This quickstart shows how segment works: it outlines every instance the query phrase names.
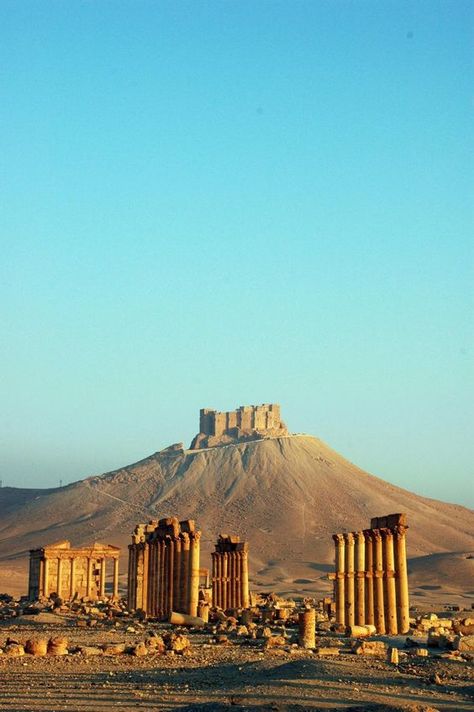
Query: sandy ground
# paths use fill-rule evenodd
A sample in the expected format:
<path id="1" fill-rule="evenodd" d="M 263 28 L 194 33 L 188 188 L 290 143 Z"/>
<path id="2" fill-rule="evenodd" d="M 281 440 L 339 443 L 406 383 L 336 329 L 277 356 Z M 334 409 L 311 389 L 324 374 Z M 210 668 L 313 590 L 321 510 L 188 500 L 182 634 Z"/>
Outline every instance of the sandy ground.
<path id="1" fill-rule="evenodd" d="M 428 658 L 410 658 L 396 666 L 381 660 L 346 654 L 330 659 L 319 659 L 312 653 L 293 648 L 291 652 L 263 651 L 261 641 L 238 640 L 227 646 L 216 645 L 208 634 L 190 632 L 192 654 L 186 657 L 168 654 L 137 658 L 129 655 L 86 657 L 76 654 L 60 657 L 35 658 L 31 656 L 12 658 L 0 654 L 0 709 L 12 712 L 91 712 L 175 710 L 226 710 L 253 709 L 282 711 L 287 710 L 350 709 L 354 706 L 369 711 L 375 703 L 391 705 L 390 709 L 435 709 L 456 712 L 474 710 L 474 666 L 472 662 L 439 659 L 432 655 Z M 147 631 L 168 629 L 166 625 L 150 624 L 135 633 L 109 628 L 76 628 L 74 620 L 49 618 L 42 615 L 36 620 L 24 617 L 15 626 L 9 621 L 0 622 L 0 647 L 8 636 L 24 641 L 31 636 L 65 635 L 72 645 L 91 645 L 109 642 L 137 642 L 144 639 Z M 391 645 L 403 646 L 405 637 L 390 638 Z"/>

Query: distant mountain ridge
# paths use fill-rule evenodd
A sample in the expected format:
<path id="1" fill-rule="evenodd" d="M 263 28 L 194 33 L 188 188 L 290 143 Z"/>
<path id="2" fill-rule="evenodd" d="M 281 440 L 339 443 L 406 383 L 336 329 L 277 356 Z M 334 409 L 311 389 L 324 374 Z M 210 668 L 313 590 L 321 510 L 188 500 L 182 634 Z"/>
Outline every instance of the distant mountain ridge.
<path id="1" fill-rule="evenodd" d="M 251 585 L 291 592 L 307 592 L 329 589 L 324 574 L 332 569 L 333 555 L 331 533 L 368 527 L 371 518 L 399 510 L 408 514 L 408 550 L 413 572 L 412 582 L 416 583 L 416 560 L 422 561 L 426 576 L 428 558 L 435 553 L 429 584 L 441 580 L 457 594 L 467 586 L 466 578 L 474 574 L 474 559 L 467 558 L 474 549 L 474 512 L 468 508 L 418 496 L 361 470 L 318 439 L 307 435 L 288 435 L 193 451 L 170 447 L 126 467 L 53 490 L 0 488 L 0 590 L 5 589 L 2 571 L 20 566 L 26 578 L 28 549 L 68 538 L 77 547 L 97 540 L 122 547 L 121 570 L 126 571 L 127 548 L 133 528 L 139 522 L 170 515 L 195 519 L 202 532 L 202 567 L 209 566 L 208 556 L 219 533 L 237 534 L 250 542 Z M 442 575 L 448 560 L 451 571 L 448 577 Z M 451 564 L 454 559 L 459 561 L 457 568 Z"/>

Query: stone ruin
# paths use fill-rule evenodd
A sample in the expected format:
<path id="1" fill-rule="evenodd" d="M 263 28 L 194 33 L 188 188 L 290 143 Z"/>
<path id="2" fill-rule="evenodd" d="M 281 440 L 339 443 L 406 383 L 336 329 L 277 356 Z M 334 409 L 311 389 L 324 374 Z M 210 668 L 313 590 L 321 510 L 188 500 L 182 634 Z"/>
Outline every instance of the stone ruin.
<path id="1" fill-rule="evenodd" d="M 199 565 L 201 532 L 196 530 L 194 520 L 179 521 L 175 516 L 137 525 L 132 536 L 132 543 L 129 547 L 128 582 L 128 605 L 130 609 L 141 610 L 148 616 L 167 619 L 173 611 L 195 616 L 197 615 L 200 573 Z"/>
<path id="2" fill-rule="evenodd" d="M 53 594 L 64 600 L 70 600 L 75 597 L 88 597 L 92 599 L 104 598 L 106 593 L 107 561 L 113 561 L 112 580 L 112 596 L 118 598 L 118 582 L 120 549 L 114 546 L 95 543 L 88 547 L 72 548 L 69 541 L 63 540 L 41 548 L 30 550 L 28 597 L 30 601 L 49 597 Z"/>
<path id="3" fill-rule="evenodd" d="M 240 542 L 239 537 L 220 535 L 212 557 L 212 589 L 209 589 L 209 570 L 200 568 L 200 531 L 196 531 L 194 520 L 179 521 L 172 517 L 136 526 L 129 549 L 128 580 L 128 607 L 132 610 L 140 610 L 147 616 L 165 620 L 176 614 L 194 617 L 203 615 L 204 609 L 211 605 L 226 610 L 230 608 L 249 608 L 248 555 L 248 542 Z"/>
<path id="4" fill-rule="evenodd" d="M 200 409 L 200 430 L 191 443 L 190 449 L 199 449 L 266 437 L 276 437 L 284 435 L 288 435 L 288 431 L 280 416 L 280 405 L 274 404 L 269 404 L 242 406 L 233 411 L 224 412 L 208 409 Z"/>
<path id="5" fill-rule="evenodd" d="M 221 534 L 215 547 L 215 552 L 211 553 L 212 561 L 212 605 L 223 610 L 249 607 L 248 547 L 248 542 L 240 542 L 239 536 L 230 536 Z"/>
<path id="6" fill-rule="evenodd" d="M 362 531 L 343 533 L 333 535 L 335 546 L 335 573 L 328 576 L 334 581 L 336 608 L 336 620 L 338 624 L 348 627 L 374 625 L 378 634 L 406 634 L 410 627 L 406 545 L 406 515 L 400 513 L 371 519 L 370 528 Z"/>

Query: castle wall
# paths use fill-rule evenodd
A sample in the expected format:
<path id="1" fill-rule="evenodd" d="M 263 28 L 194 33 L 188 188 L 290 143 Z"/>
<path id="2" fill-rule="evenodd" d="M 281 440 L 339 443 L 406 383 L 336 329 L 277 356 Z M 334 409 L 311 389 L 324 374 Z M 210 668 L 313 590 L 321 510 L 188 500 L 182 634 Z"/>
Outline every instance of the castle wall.
<path id="1" fill-rule="evenodd" d="M 200 434 L 209 437 L 219 437 L 223 435 L 236 436 L 236 431 L 239 430 L 244 432 L 278 430 L 286 427 L 280 422 L 280 406 L 277 404 L 263 404 L 254 406 L 241 406 L 234 411 L 221 412 L 210 409 L 200 409 Z"/>

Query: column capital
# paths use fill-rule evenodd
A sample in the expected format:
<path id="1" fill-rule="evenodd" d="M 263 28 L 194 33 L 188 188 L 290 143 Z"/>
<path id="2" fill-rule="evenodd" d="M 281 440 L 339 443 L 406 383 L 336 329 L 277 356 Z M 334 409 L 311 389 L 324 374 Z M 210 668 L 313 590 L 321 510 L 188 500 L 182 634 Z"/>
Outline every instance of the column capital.
<path id="1" fill-rule="evenodd" d="M 405 537 L 406 533 L 406 531 L 408 527 L 401 525 L 399 525 L 393 528 L 393 534 L 397 540 L 399 540 Z"/>
<path id="2" fill-rule="evenodd" d="M 381 528 L 380 531 L 383 539 L 388 541 L 393 540 L 393 533 L 391 529 L 385 528 Z"/>
<path id="3" fill-rule="evenodd" d="M 351 545 L 354 544 L 354 534 L 353 532 L 349 532 L 344 534 L 344 538 L 347 545 Z"/>
<path id="4" fill-rule="evenodd" d="M 339 533 L 340 534 L 333 534 L 332 537 L 334 541 L 337 545 L 341 545 L 345 543 L 344 535 Z"/>

